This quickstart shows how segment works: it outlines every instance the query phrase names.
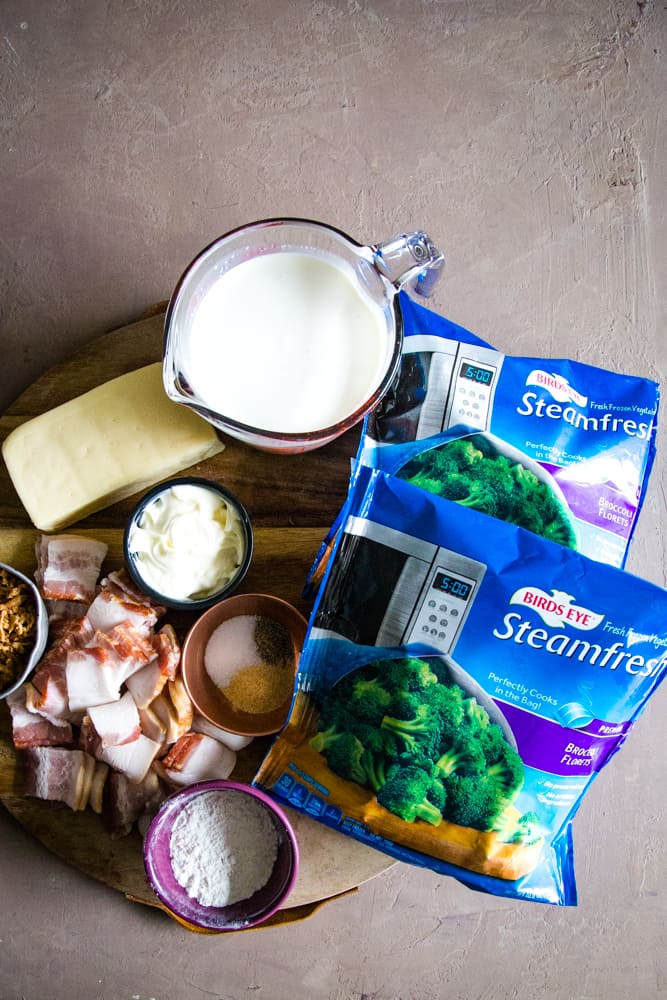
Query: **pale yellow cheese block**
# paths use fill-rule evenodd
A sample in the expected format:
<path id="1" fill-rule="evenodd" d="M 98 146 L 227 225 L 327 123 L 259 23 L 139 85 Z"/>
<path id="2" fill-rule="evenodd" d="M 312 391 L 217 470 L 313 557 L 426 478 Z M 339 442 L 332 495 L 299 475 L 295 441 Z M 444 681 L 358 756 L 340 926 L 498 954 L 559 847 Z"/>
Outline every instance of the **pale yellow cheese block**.
<path id="1" fill-rule="evenodd" d="M 9 434 L 1 449 L 13 483 L 34 525 L 42 531 L 57 531 L 100 509 L 143 489 L 221 451 L 224 446 L 212 426 L 190 410 L 169 400 L 163 388 L 161 363 L 155 363 L 114 379 L 21 425 Z"/>

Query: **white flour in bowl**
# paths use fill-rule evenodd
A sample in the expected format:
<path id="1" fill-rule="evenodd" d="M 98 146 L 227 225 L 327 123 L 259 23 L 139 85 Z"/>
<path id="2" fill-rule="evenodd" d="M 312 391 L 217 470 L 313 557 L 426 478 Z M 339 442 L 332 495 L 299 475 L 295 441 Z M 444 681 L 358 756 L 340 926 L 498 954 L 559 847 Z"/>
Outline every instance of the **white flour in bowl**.
<path id="1" fill-rule="evenodd" d="M 269 881 L 277 857 L 278 843 L 277 831 L 270 816 L 260 801 L 242 793 L 230 790 L 221 793 L 210 791 L 197 796 L 185 807 L 174 823 L 170 841 L 170 854 L 174 877 L 190 896 L 205 906 L 221 907 L 249 898 Z"/>

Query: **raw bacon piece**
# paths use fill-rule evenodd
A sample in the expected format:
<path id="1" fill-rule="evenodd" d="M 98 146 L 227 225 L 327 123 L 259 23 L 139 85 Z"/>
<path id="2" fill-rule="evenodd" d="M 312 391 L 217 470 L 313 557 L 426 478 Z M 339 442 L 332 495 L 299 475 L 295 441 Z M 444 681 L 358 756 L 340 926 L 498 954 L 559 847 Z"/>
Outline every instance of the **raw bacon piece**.
<path id="1" fill-rule="evenodd" d="M 71 619 L 55 627 L 55 640 L 40 661 L 32 678 L 32 683 L 35 689 L 28 701 L 28 709 L 50 718 L 71 719 L 67 686 L 66 671 L 67 656 L 69 651 L 85 644 L 92 635 L 92 629 L 86 617 Z"/>
<path id="2" fill-rule="evenodd" d="M 171 745 L 187 733 L 191 726 L 193 715 L 193 707 L 181 679 L 167 682 L 167 689 L 153 699 L 148 707 L 152 713 L 159 721 L 165 730 L 164 742 Z"/>
<path id="3" fill-rule="evenodd" d="M 166 746 L 167 727 L 149 706 L 138 709 L 140 718 L 141 730 L 145 736 L 161 745 L 161 748 Z"/>
<path id="4" fill-rule="evenodd" d="M 200 781 L 218 778 L 227 779 L 232 772 L 236 762 L 236 753 L 213 738 L 201 733 L 188 732 L 179 739 L 160 763 L 168 780 L 177 785 L 187 785 Z"/>
<path id="5" fill-rule="evenodd" d="M 11 713 L 13 742 L 16 748 L 21 749 L 40 746 L 70 746 L 73 742 L 73 734 L 71 725 L 67 721 L 48 719 L 29 710 L 26 706 L 27 696 L 33 685 L 26 683 L 11 695 L 7 696 L 6 701 Z"/>
<path id="6" fill-rule="evenodd" d="M 180 734 L 178 731 L 178 722 L 175 711 L 171 703 L 170 699 L 163 694 L 161 694 L 150 703 L 150 708 L 164 726 L 166 731 L 165 741 L 168 745 L 176 742 Z"/>
<path id="7" fill-rule="evenodd" d="M 130 600 L 138 604 L 144 604 L 155 609 L 158 619 L 167 611 L 163 606 L 159 605 L 149 596 L 145 594 L 134 584 L 125 568 L 119 570 L 111 572 L 101 582 L 101 588 L 109 590 L 121 598 Z"/>
<path id="8" fill-rule="evenodd" d="M 175 679 L 181 656 L 181 649 L 174 628 L 168 624 L 162 627 L 153 637 L 152 642 L 161 671 L 172 681 Z"/>
<path id="9" fill-rule="evenodd" d="M 32 691 L 28 700 L 28 710 L 52 719 L 57 718 L 67 719 L 70 715 L 66 676 L 67 648 L 53 647 L 41 660 L 32 679 Z"/>
<path id="10" fill-rule="evenodd" d="M 174 630 L 171 625 L 166 625 L 152 637 L 153 650 L 157 658 L 127 679 L 127 685 L 140 709 L 146 708 L 163 690 L 167 681 L 174 681 L 180 660 L 181 650 Z"/>
<path id="11" fill-rule="evenodd" d="M 69 534 L 43 536 L 36 545 L 37 567 L 35 578 L 44 598 L 49 600 L 68 601 L 79 601 L 89 603 L 93 600 L 102 562 L 107 554 L 108 548 L 106 544 L 90 538 Z"/>
<path id="12" fill-rule="evenodd" d="M 105 789 L 102 814 L 104 823 L 113 838 L 123 837 L 130 833 L 134 823 L 148 814 L 152 816 L 166 796 L 165 792 L 155 771 L 150 768 L 142 782 L 132 782 L 123 774 L 113 771 L 109 774 Z"/>
<path id="13" fill-rule="evenodd" d="M 128 622 L 124 622 L 115 626 L 108 632 L 97 631 L 85 645 L 89 648 L 97 647 L 106 650 L 117 664 L 119 676 L 119 683 L 123 683 L 126 679 L 151 661 L 155 659 L 155 651 L 149 639 Z"/>
<path id="14" fill-rule="evenodd" d="M 169 698 L 176 714 L 178 733 L 179 737 L 185 733 L 191 728 L 194 712 L 193 705 L 183 683 L 180 677 L 168 682 L 168 688 Z"/>
<path id="15" fill-rule="evenodd" d="M 118 746 L 102 748 L 99 753 L 99 757 L 117 771 L 123 772 L 130 781 L 137 782 L 142 782 L 161 748 L 160 744 L 141 734 L 138 738 L 131 742 Z"/>
<path id="16" fill-rule="evenodd" d="M 155 654 L 151 643 L 129 623 L 125 622 L 113 627 L 109 632 L 97 631 L 84 647 L 68 650 L 66 662 L 66 679 L 70 711 L 75 712 L 119 699 L 121 686 L 132 673 L 143 667 Z"/>
<path id="17" fill-rule="evenodd" d="M 78 744 L 80 749 L 99 760 L 101 748 L 101 739 L 94 727 L 89 715 L 87 714 L 83 716 L 79 730 Z"/>
<path id="18" fill-rule="evenodd" d="M 65 671 L 70 713 L 76 713 L 97 705 L 119 700 L 120 696 L 120 681 L 117 661 L 111 652 L 100 647 L 88 647 L 84 649 L 73 649 L 68 651 Z"/>
<path id="19" fill-rule="evenodd" d="M 191 727 L 193 731 L 205 734 L 212 737 L 227 746 L 234 751 L 238 751 L 249 745 L 252 741 L 253 737 L 247 736 L 241 736 L 227 731 L 215 725 L 202 716 L 195 712 L 193 718 Z"/>
<path id="20" fill-rule="evenodd" d="M 149 605 L 136 602 L 105 588 L 100 591 L 88 609 L 87 615 L 95 630 L 106 631 L 111 631 L 115 626 L 125 622 L 129 623 L 145 636 L 149 635 L 158 618 L 156 610 Z"/>
<path id="21" fill-rule="evenodd" d="M 101 741 L 102 748 L 114 747 L 129 743 L 137 739 L 141 733 L 140 719 L 136 704 L 128 690 L 118 701 L 96 706 L 89 706 L 88 715 Z"/>
<path id="22" fill-rule="evenodd" d="M 103 809 L 103 793 L 110 770 L 109 766 L 105 762 L 97 761 L 95 767 L 90 790 L 89 803 L 95 813 L 101 814 Z"/>
<path id="23" fill-rule="evenodd" d="M 25 795 L 51 801 L 62 801 L 75 811 L 85 808 L 95 768 L 95 760 L 81 750 L 49 746 L 27 749 L 23 751 L 25 765 Z"/>
<path id="24" fill-rule="evenodd" d="M 71 619 L 80 619 L 83 606 L 81 601 L 47 600 L 45 602 L 47 609 L 49 625 L 56 626 Z"/>
<path id="25" fill-rule="evenodd" d="M 84 645 L 94 634 L 94 628 L 86 615 L 66 618 L 50 624 L 50 634 L 52 641 L 51 649 L 73 648 Z"/>
<path id="26" fill-rule="evenodd" d="M 161 670 L 157 659 L 152 662 L 127 678 L 126 684 L 140 710 L 147 708 L 162 692 L 167 682 L 167 677 Z"/>
<path id="27" fill-rule="evenodd" d="M 75 808 L 79 810 L 85 809 L 88 803 L 97 766 L 97 762 L 89 754 L 84 754 L 84 758 L 81 775 L 81 780 L 78 803 Z"/>
<path id="28" fill-rule="evenodd" d="M 126 623 L 121 623 L 107 633 L 109 641 L 113 644 L 119 659 L 130 662 L 138 669 L 155 658 L 155 651 L 153 643 L 131 625 Z"/>

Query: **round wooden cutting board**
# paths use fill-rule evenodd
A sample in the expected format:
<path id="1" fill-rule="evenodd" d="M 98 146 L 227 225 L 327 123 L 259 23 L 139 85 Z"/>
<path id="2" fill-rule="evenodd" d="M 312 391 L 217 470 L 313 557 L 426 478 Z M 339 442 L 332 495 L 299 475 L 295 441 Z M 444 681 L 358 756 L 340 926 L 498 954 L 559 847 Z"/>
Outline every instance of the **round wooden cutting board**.
<path id="1" fill-rule="evenodd" d="M 308 616 L 311 605 L 300 596 L 305 577 L 320 544 L 345 497 L 351 457 L 357 449 L 358 427 L 322 449 L 304 455 L 282 456 L 259 452 L 227 437 L 225 451 L 187 471 L 219 481 L 236 493 L 249 511 L 255 533 L 255 548 L 252 565 L 238 592 L 265 592 L 286 599 Z M 136 832 L 125 838 L 111 839 L 98 816 L 89 810 L 76 814 L 66 806 L 23 797 L 20 754 L 12 746 L 9 710 L 0 702 L 0 801 L 27 831 L 58 856 L 94 878 L 140 902 L 159 905 L 147 881 L 143 866 L 141 838 Z M 0 440 L 19 424 L 110 379 L 161 359 L 163 316 L 159 314 L 105 335 L 65 362 L 43 374 L 0 418 Z M 305 917 L 323 901 L 350 890 L 393 865 L 391 858 L 290 810 L 299 843 L 301 859 L 298 882 L 278 922 Z M 32 576 L 35 567 L 34 546 L 38 536 L 19 500 L 3 462 L 0 468 L 0 560 Z M 125 523 L 137 499 L 136 495 L 71 526 L 70 531 L 98 538 L 110 546 L 103 573 L 122 565 L 122 539 Z M 233 777 L 250 781 L 269 741 L 256 741 L 240 755 Z M 182 614 L 171 619 L 181 638 L 195 617 Z"/>

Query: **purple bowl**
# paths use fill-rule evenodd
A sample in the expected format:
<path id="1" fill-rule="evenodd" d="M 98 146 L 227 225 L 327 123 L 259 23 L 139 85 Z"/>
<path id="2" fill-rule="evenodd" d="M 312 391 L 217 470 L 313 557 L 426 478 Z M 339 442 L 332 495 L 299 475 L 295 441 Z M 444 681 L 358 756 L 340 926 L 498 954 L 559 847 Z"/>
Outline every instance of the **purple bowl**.
<path id="1" fill-rule="evenodd" d="M 298 846 L 294 832 L 284 812 L 262 791 L 248 785 L 228 780 L 210 780 L 190 786 L 171 795 L 162 805 L 148 828 L 144 841 L 144 864 L 149 881 L 157 896 L 171 914 L 198 930 L 220 932 L 245 929 L 265 921 L 280 908 L 293 888 L 298 872 Z M 213 791 L 232 791 L 248 795 L 263 804 L 274 823 L 278 838 L 278 852 L 273 871 L 267 883 L 247 899 L 222 907 L 205 906 L 190 896 L 175 878 L 170 860 L 170 843 L 173 826 L 184 807 L 198 795 Z"/>

